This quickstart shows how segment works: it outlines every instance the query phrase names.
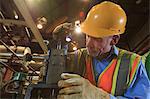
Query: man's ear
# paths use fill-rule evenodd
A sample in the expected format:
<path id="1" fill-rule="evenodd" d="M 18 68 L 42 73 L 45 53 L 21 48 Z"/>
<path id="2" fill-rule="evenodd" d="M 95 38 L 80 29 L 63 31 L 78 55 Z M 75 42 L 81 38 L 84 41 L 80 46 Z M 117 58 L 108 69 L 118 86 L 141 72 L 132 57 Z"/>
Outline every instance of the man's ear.
<path id="1" fill-rule="evenodd" d="M 111 45 L 116 45 L 118 42 L 120 38 L 120 35 L 113 35 L 112 38 Z"/>

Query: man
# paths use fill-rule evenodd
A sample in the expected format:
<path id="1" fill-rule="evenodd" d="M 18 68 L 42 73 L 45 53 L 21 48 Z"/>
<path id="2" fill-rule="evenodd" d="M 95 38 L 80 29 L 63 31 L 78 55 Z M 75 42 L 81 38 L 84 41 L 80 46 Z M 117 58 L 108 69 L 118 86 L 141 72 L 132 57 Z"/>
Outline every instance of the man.
<path id="1" fill-rule="evenodd" d="M 150 83 L 143 65 L 141 61 L 141 57 L 139 55 L 120 49 L 115 46 L 117 44 L 120 37 L 120 34 L 124 33 L 125 29 L 126 21 L 126 15 L 123 9 L 118 5 L 109 1 L 105 1 L 93 7 L 89 12 L 85 21 L 81 25 L 82 32 L 86 34 L 86 43 L 87 53 L 85 50 L 81 50 L 77 51 L 78 59 L 85 62 L 76 62 L 77 68 L 80 63 L 80 68 L 84 67 L 83 70 L 84 71 L 82 77 L 80 75 L 76 74 L 63 73 L 60 77 L 63 79 L 58 82 L 58 86 L 61 88 L 59 92 L 58 99 L 114 99 L 118 98 L 122 99 L 126 98 L 135 99 L 146 99 L 150 98 L 148 96 L 150 87 Z M 56 27 L 55 31 L 58 29 Z"/>

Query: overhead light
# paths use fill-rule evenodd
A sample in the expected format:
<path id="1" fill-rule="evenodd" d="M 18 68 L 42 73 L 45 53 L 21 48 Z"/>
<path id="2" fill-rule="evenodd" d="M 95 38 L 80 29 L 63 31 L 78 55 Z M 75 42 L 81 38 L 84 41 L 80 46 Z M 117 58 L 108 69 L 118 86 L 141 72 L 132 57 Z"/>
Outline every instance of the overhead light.
<path id="1" fill-rule="evenodd" d="M 77 43 L 75 42 L 71 42 L 72 48 L 75 52 L 78 48 L 77 47 Z"/>
<path id="2" fill-rule="evenodd" d="M 71 41 L 71 38 L 70 37 L 66 37 L 66 41 L 69 42 Z"/>
<path id="3" fill-rule="evenodd" d="M 74 45 L 73 50 L 76 51 L 77 49 L 76 45 L 75 47 Z"/>
<path id="4" fill-rule="evenodd" d="M 75 32 L 77 33 L 81 33 L 80 22 L 80 20 L 76 20 L 78 21 L 75 21 Z"/>
<path id="5" fill-rule="evenodd" d="M 37 27 L 38 29 L 42 29 L 44 25 L 48 24 L 47 23 L 47 19 L 44 17 L 41 17 L 37 18 Z"/>
<path id="6" fill-rule="evenodd" d="M 76 20 L 75 22 L 75 26 L 80 26 L 80 20 Z"/>
<path id="7" fill-rule="evenodd" d="M 15 15 L 15 19 L 18 19 L 19 18 L 18 15 Z"/>
<path id="8" fill-rule="evenodd" d="M 15 9 L 13 12 L 15 16 L 14 15 L 15 19 L 16 19 L 20 18 L 19 17 L 16 12 Z"/>
<path id="9" fill-rule="evenodd" d="M 43 40 L 43 41 L 47 46 L 49 43 L 49 41 L 47 40 Z"/>
<path id="10" fill-rule="evenodd" d="M 86 14 L 82 11 L 80 11 L 79 14 L 80 18 L 83 18 L 85 15 Z"/>
<path id="11" fill-rule="evenodd" d="M 75 30 L 76 33 L 81 33 L 81 28 L 80 27 L 76 27 Z"/>
<path id="12" fill-rule="evenodd" d="M 44 28 L 43 27 L 43 25 L 41 24 L 37 24 L 37 28 L 40 29 Z"/>

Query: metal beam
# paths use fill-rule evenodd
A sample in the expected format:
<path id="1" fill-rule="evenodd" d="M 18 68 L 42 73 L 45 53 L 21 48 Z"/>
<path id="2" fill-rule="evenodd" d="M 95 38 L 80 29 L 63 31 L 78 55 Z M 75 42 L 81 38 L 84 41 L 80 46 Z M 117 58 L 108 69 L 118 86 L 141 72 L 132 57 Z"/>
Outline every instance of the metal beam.
<path id="1" fill-rule="evenodd" d="M 0 19 L 0 23 L 2 23 L 4 25 L 10 25 L 8 26 L 16 25 L 20 25 L 27 26 L 27 23 L 26 25 L 25 21 L 16 20 L 8 19 Z"/>
<path id="2" fill-rule="evenodd" d="M 24 18 L 27 24 L 33 33 L 39 44 L 44 52 L 45 53 L 47 53 L 48 49 L 46 45 L 43 41 L 43 38 L 36 26 L 36 25 L 31 16 L 27 8 L 24 0 L 13 0 L 20 12 Z"/>

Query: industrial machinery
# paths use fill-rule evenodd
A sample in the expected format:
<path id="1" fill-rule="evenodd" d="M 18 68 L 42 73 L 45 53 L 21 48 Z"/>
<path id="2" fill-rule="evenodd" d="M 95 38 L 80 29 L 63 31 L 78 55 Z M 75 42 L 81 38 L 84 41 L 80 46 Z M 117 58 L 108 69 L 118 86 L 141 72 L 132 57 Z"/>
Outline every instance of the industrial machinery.
<path id="1" fill-rule="evenodd" d="M 15 52 L 13 48 L 13 47 L 7 45 L 1 40 L 2 43 L 1 48 L 2 48 L 0 56 L 1 56 L 0 65 L 1 63 L 1 68 L 2 80 L 1 89 L 4 93 L 1 94 L 3 99 L 3 94 L 7 94 L 11 95 L 5 98 L 7 98 L 11 96 L 15 99 L 42 99 L 56 99 L 59 89 L 57 85 L 57 82 L 61 79 L 60 77 L 61 73 L 66 72 L 70 72 L 67 66 L 67 60 L 68 55 L 67 43 L 63 44 L 65 45 L 60 45 L 65 42 L 63 37 L 63 39 L 58 40 L 56 43 L 56 47 L 51 48 L 50 47 L 48 52 L 42 56 L 36 55 L 32 55 L 31 51 L 29 47 L 25 48 L 26 47 L 17 47 Z M 32 66 L 32 65 L 40 65 L 39 66 L 36 71 Z M 2 58 L 6 58 L 6 56 L 9 60 L 8 65 L 5 61 L 8 61 Z M 17 50 L 21 52 L 21 51 L 24 53 L 20 54 L 15 54 L 18 53 Z M 39 64 L 38 63 L 37 61 L 35 64 L 35 60 L 40 60 Z M 5 53 L 3 52 L 7 52 L 8 49 L 11 53 Z M 60 34 L 58 33 L 57 37 L 60 37 Z M 8 58 L 11 57 L 10 59 Z"/>
<path id="2" fill-rule="evenodd" d="M 5 93 L 2 93 L 2 98 L 7 98 L 11 96 L 15 99 L 56 99 L 58 94 L 59 89 L 57 85 L 57 82 L 61 79 L 60 76 L 63 72 L 74 72 L 72 71 L 68 71 L 71 70 L 67 67 L 67 63 L 68 51 L 68 47 L 67 49 L 68 44 L 65 38 L 69 35 L 71 36 L 70 30 L 72 30 L 72 27 L 67 29 L 62 28 L 57 34 L 53 34 L 56 41 L 56 39 L 58 40 L 54 43 L 57 44 L 53 47 L 49 48 L 49 49 L 46 54 L 40 55 L 34 55 L 31 53 L 31 49 L 28 47 L 18 47 L 14 48 L 14 46 L 9 46 L 2 40 L 0 40 L 0 41 L 3 45 L 0 46 L 1 47 L 1 51 L 0 55 L 1 59 L 0 61 L 1 67 L 2 80 L 1 89 Z M 34 65 L 39 65 L 39 66 L 36 71 L 36 69 L 31 66 Z M 3 97 L 3 95 L 8 94 L 11 95 L 7 97 Z M 7 57 L 9 62 L 9 64 L 7 64 L 6 59 Z M 60 37 L 63 33 L 64 37 Z M 7 51 L 11 51 L 8 54 Z M 35 63 L 38 59 L 39 63 L 37 62 Z"/>
<path id="3" fill-rule="evenodd" d="M 68 41 L 67 43 L 66 38 L 67 36 L 71 37 L 71 33 L 70 30 L 73 31 L 74 24 L 70 29 L 66 30 L 62 29 L 61 33 L 56 34 L 52 36 L 50 40 L 46 39 L 44 39 L 40 32 L 40 28 L 43 28 L 39 25 L 46 25 L 48 20 L 44 17 L 37 18 L 37 20 L 33 19 L 27 6 L 25 1 L 15 0 L 11 0 L 7 2 L 10 2 L 9 6 L 13 9 L 14 18 L 9 18 L 5 12 L 6 10 L 4 5 L 5 5 L 5 2 L 1 1 L 2 2 L 2 6 L 0 6 L 1 10 L 0 11 L 0 98 L 3 99 L 56 99 L 59 89 L 57 85 L 57 83 L 61 78 L 60 79 L 60 74 L 64 72 L 69 72 L 69 69 L 66 69 L 67 64 L 68 44 L 74 46 L 77 44 L 74 42 Z M 66 20 L 66 16 L 64 18 L 59 21 L 64 20 Z M 67 32 L 65 31 L 69 31 L 68 33 L 64 33 L 62 32 Z M 47 31 L 49 31 L 48 28 Z"/>

